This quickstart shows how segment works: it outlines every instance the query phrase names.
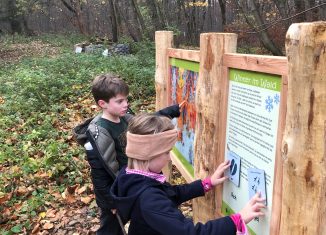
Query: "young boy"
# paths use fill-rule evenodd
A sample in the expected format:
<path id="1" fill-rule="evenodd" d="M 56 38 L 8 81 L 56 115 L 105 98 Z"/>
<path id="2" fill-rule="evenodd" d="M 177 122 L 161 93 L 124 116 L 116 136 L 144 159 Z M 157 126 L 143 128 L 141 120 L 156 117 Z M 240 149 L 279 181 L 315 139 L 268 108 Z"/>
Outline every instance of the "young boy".
<path id="1" fill-rule="evenodd" d="M 112 74 L 104 74 L 96 77 L 92 84 L 92 93 L 96 103 L 102 110 L 102 113 L 93 118 L 87 120 L 73 129 L 74 135 L 78 142 L 85 147 L 88 161 L 91 168 L 91 174 L 96 201 L 101 210 L 100 223 L 101 225 L 97 232 L 98 235 L 121 235 L 122 231 L 117 218 L 111 211 L 115 206 L 110 193 L 110 189 L 120 169 L 127 165 L 127 157 L 125 153 L 126 141 L 126 130 L 132 114 L 128 113 L 128 102 L 127 97 L 129 93 L 129 89 L 126 83 L 116 75 Z M 180 114 L 179 106 L 175 105 L 159 111 L 155 114 L 166 116 L 170 118 L 178 117 Z"/>

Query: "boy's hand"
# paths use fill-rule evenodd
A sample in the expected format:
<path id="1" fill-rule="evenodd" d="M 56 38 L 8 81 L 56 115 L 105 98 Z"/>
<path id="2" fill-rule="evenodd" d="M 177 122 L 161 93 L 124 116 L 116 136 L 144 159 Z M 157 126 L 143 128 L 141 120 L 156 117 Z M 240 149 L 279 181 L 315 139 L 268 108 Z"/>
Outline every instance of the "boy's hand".
<path id="1" fill-rule="evenodd" d="M 246 205 L 239 213 L 241 216 L 241 217 L 246 224 L 250 222 L 253 218 L 260 216 L 262 216 L 265 214 L 260 210 L 266 207 L 265 206 L 264 203 L 265 199 L 261 198 L 261 197 L 260 193 L 256 193 L 255 196 L 252 197 Z"/>
<path id="2" fill-rule="evenodd" d="M 211 182 L 213 186 L 215 186 L 224 182 L 228 177 L 226 176 L 224 176 L 224 171 L 230 167 L 230 161 L 228 160 L 220 164 L 216 170 L 211 177 Z"/>

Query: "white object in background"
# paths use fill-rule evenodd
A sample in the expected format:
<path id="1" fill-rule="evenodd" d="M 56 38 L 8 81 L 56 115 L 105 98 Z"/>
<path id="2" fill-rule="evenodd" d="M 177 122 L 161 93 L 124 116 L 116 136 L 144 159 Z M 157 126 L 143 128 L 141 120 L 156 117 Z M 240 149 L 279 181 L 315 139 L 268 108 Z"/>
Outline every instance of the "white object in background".
<path id="1" fill-rule="evenodd" d="M 82 47 L 77 46 L 75 50 L 75 53 L 81 53 L 82 51 Z"/>
<path id="2" fill-rule="evenodd" d="M 93 148 L 90 142 L 87 142 L 84 146 L 86 150 L 90 150 L 88 151 L 93 150 Z"/>
<path id="3" fill-rule="evenodd" d="M 108 49 L 105 49 L 102 54 L 102 55 L 107 57 L 108 55 Z"/>

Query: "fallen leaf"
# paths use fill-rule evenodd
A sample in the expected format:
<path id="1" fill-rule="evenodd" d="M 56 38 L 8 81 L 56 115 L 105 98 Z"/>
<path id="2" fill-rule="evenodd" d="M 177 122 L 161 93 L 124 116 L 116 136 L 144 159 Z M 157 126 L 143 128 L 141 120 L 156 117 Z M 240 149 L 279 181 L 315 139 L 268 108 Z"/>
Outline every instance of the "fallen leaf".
<path id="1" fill-rule="evenodd" d="M 54 224 L 52 223 L 48 222 L 43 225 L 43 229 L 48 230 L 53 228 L 54 226 Z"/>
<path id="2" fill-rule="evenodd" d="M 92 200 L 92 198 L 88 196 L 84 197 L 80 197 L 82 198 L 80 200 L 85 204 L 89 204 Z"/>
<path id="3" fill-rule="evenodd" d="M 84 187 L 79 188 L 77 191 L 78 194 L 81 194 L 87 190 L 87 186 L 82 186 Z"/>
<path id="4" fill-rule="evenodd" d="M 99 223 L 101 221 L 97 218 L 95 218 L 90 222 L 95 223 Z"/>
<path id="5" fill-rule="evenodd" d="M 39 215 L 39 217 L 43 219 L 44 218 L 46 217 L 46 212 L 40 212 Z"/>
<path id="6" fill-rule="evenodd" d="M 95 232 L 99 229 L 100 225 L 96 225 L 90 228 L 91 233 L 92 232 Z"/>
<path id="7" fill-rule="evenodd" d="M 53 208 L 49 209 L 46 213 L 46 217 L 49 218 L 55 218 L 57 213 L 58 212 L 54 209 Z"/>
<path id="8" fill-rule="evenodd" d="M 74 195 L 69 194 L 66 189 L 65 192 L 64 191 L 61 195 L 64 200 L 65 198 L 65 201 L 71 204 L 72 203 L 76 202 L 76 197 L 75 199 Z"/>
<path id="9" fill-rule="evenodd" d="M 76 190 L 79 186 L 77 183 L 76 185 L 70 186 L 67 187 L 66 190 L 69 194 L 74 194 Z"/>
<path id="10" fill-rule="evenodd" d="M 57 199 L 60 199 L 61 198 L 61 194 L 57 192 L 53 192 L 55 193 L 50 194 Z"/>
<path id="11" fill-rule="evenodd" d="M 28 195 L 26 194 L 30 191 L 24 186 L 21 186 L 17 189 L 16 193 L 17 191 L 17 196 L 19 196 Z"/>
<path id="12" fill-rule="evenodd" d="M 1 193 L 0 196 L 0 204 L 1 204 L 11 199 L 12 195 L 12 193 L 9 193 L 5 194 Z"/>

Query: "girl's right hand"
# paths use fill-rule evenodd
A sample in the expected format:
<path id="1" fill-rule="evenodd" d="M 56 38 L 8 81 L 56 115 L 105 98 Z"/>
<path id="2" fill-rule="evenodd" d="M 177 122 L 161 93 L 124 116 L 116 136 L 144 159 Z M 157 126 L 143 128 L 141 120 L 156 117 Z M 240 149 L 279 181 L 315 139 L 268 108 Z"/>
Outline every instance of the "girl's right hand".
<path id="1" fill-rule="evenodd" d="M 246 224 L 256 217 L 261 216 L 262 216 L 265 214 L 260 210 L 266 207 L 264 203 L 265 199 L 261 198 L 260 193 L 256 193 L 255 196 L 252 197 L 246 205 L 239 213 L 240 214 L 242 219 Z"/>
<path id="2" fill-rule="evenodd" d="M 224 175 L 224 172 L 229 168 L 231 163 L 229 162 L 231 161 L 227 160 L 223 162 L 222 162 L 215 171 L 211 177 L 210 176 L 212 186 L 215 186 L 219 184 L 222 184 L 228 177 Z"/>

